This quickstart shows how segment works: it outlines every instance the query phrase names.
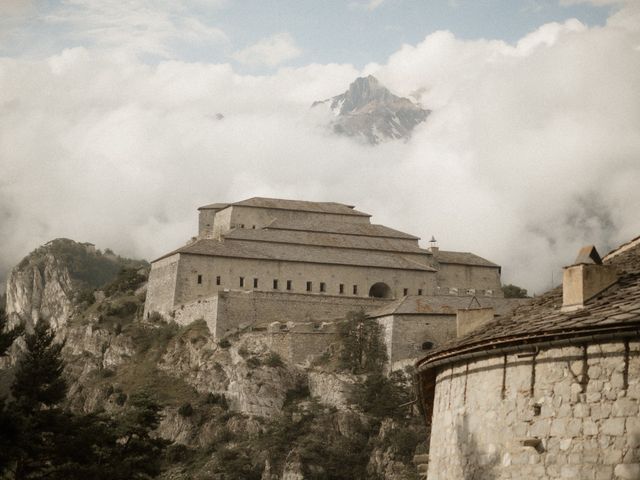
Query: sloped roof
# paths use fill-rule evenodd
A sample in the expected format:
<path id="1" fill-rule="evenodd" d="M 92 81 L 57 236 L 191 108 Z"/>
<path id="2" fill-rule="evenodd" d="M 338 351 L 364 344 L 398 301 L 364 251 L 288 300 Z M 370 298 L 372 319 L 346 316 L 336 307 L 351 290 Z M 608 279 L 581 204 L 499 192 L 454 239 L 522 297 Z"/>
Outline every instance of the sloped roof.
<path id="1" fill-rule="evenodd" d="M 516 299 L 493 297 L 478 297 L 466 296 L 439 295 L 435 296 L 407 296 L 390 303 L 377 310 L 368 313 L 369 317 L 374 318 L 391 315 L 427 315 L 431 314 L 442 315 L 455 315 L 458 310 L 467 308 L 490 307 L 494 308 L 496 315 L 503 315 L 507 314 L 520 305 L 530 302 L 530 299 Z"/>
<path id="2" fill-rule="evenodd" d="M 239 240 L 221 241 L 210 239 L 201 239 L 158 258 L 154 262 L 178 253 L 218 257 L 224 257 L 324 264 L 374 267 L 401 270 L 435 271 L 432 267 L 416 262 L 397 253 L 372 252 L 308 246 L 302 246 L 252 242 Z"/>
<path id="3" fill-rule="evenodd" d="M 498 265 L 470 252 L 459 252 L 438 250 L 434 255 L 435 259 L 440 263 L 454 264 L 478 266 L 482 266 L 499 268 L 499 265 Z"/>
<path id="4" fill-rule="evenodd" d="M 363 236 L 384 237 L 404 239 L 419 240 L 419 237 L 387 227 L 382 225 L 366 223 L 345 223 L 337 222 L 297 221 L 294 223 L 285 221 L 280 219 L 276 219 L 267 226 L 268 229 L 305 231 L 333 233 Z"/>
<path id="5" fill-rule="evenodd" d="M 273 229 L 247 229 L 237 228 L 225 234 L 225 240 L 236 239 L 259 242 L 264 242 L 318 246 L 378 251 L 402 252 L 416 254 L 423 254 L 430 257 L 430 253 L 426 250 L 419 247 L 417 243 L 403 239 L 397 239 L 386 237 L 367 237 L 323 232 L 289 231 Z"/>
<path id="6" fill-rule="evenodd" d="M 198 210 L 220 210 L 225 208 L 229 206 L 231 204 L 227 203 L 214 203 L 199 207 Z"/>
<path id="7" fill-rule="evenodd" d="M 248 199 L 230 204 L 234 206 L 242 206 L 258 208 L 276 209 L 300 211 L 316 213 L 321 213 L 345 215 L 371 217 L 369 214 L 355 210 L 354 206 L 333 202 L 316 202 L 296 200 L 282 199 L 259 197 L 253 197 Z"/>
<path id="8" fill-rule="evenodd" d="M 490 323 L 481 329 L 472 332 L 465 336 L 444 344 L 418 362 L 418 366 L 427 366 L 431 362 L 448 358 L 454 361 L 455 357 L 464 353 L 481 352 L 489 352 L 497 347 L 523 343 L 534 339 L 571 338 L 579 333 L 584 334 L 599 332 L 620 330 L 626 328 L 640 328 L 640 243 L 607 260 L 605 264 L 615 265 L 620 276 L 616 283 L 588 302 L 583 309 L 571 312 L 561 312 L 562 301 L 562 287 L 557 287 L 515 310 L 513 314 Z"/>

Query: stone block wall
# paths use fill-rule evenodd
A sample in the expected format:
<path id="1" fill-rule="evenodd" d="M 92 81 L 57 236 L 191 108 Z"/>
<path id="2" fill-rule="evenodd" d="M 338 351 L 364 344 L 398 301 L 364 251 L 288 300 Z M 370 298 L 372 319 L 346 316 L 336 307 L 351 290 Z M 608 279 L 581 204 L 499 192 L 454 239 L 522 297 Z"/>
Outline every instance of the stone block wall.
<path id="1" fill-rule="evenodd" d="M 254 325 L 267 325 L 274 322 L 318 322 L 343 318 L 348 312 L 379 308 L 389 302 L 389 300 L 373 298 L 324 296 L 273 292 L 243 291 L 228 291 L 180 305 L 166 315 L 174 317 L 175 321 L 181 324 L 187 324 L 199 319 L 204 319 L 215 337 L 220 338 L 235 331 Z M 295 331 L 296 335 L 306 343 L 316 342 L 303 331 Z M 325 341 L 318 340 L 320 346 L 328 343 L 329 338 Z"/>
<path id="2" fill-rule="evenodd" d="M 474 289 L 478 295 L 485 295 L 487 290 L 491 290 L 494 297 L 502 297 L 500 272 L 499 268 L 441 263 L 436 265 L 438 286 L 442 292 L 455 288 L 462 294 L 467 294 L 468 289 Z"/>
<path id="3" fill-rule="evenodd" d="M 456 315 L 404 315 L 396 314 L 378 318 L 378 322 L 382 327 L 383 338 L 392 370 L 406 366 L 427 353 L 422 348 L 425 341 L 433 342 L 433 348 L 456 337 Z"/>
<path id="4" fill-rule="evenodd" d="M 305 363 L 318 357 L 326 351 L 330 344 L 337 340 L 337 328 L 335 324 L 331 323 L 324 323 L 283 324 L 279 322 L 275 322 L 269 326 L 268 332 L 270 343 L 270 348 L 291 363 Z"/>
<path id="5" fill-rule="evenodd" d="M 205 320 L 210 331 L 215 335 L 216 329 L 216 323 L 218 316 L 218 297 L 216 296 L 207 299 L 199 300 L 181 306 L 175 309 L 173 314 L 173 318 L 179 325 L 187 325 L 197 320 L 201 319 Z"/>
<path id="6" fill-rule="evenodd" d="M 144 310 L 144 317 L 147 318 L 150 313 L 157 312 L 166 315 L 173 310 L 174 306 L 176 290 L 176 282 L 180 256 L 176 254 L 153 263 L 150 271 Z"/>
<path id="7" fill-rule="evenodd" d="M 534 354 L 508 355 L 446 367 L 438 374 L 433 409 L 428 480 L 474 479 L 479 480 L 526 479 L 627 480 L 640 478 L 640 342 L 618 343 L 551 349 Z"/>

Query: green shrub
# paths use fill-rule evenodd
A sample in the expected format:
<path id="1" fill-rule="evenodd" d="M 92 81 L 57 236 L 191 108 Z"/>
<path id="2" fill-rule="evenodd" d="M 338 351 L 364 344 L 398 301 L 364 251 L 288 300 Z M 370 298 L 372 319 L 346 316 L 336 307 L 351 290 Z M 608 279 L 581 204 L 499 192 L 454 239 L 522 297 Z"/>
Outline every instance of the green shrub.
<path id="1" fill-rule="evenodd" d="M 104 368 L 99 371 L 101 377 L 103 378 L 107 378 L 112 377 L 115 375 L 115 371 L 111 369 L 107 368 Z"/>
<path id="2" fill-rule="evenodd" d="M 192 403 L 183 403 L 178 409 L 178 414 L 183 417 L 187 418 L 192 416 L 194 412 L 194 410 L 191 404 Z"/>
<path id="3" fill-rule="evenodd" d="M 264 363 L 268 366 L 274 368 L 280 367 L 284 366 L 284 363 L 281 357 L 278 353 L 274 352 L 270 352 L 267 356 Z"/>
<path id="4" fill-rule="evenodd" d="M 307 383 L 300 383 L 296 388 L 288 389 L 285 395 L 284 405 L 287 406 L 304 399 L 309 398 L 310 394 L 309 387 Z"/>
<path id="5" fill-rule="evenodd" d="M 379 419 L 386 418 L 404 418 L 407 414 L 406 407 L 400 409 L 400 406 L 410 401 L 412 397 L 411 389 L 397 376 L 389 378 L 380 373 L 369 374 L 363 382 L 356 384 L 351 396 L 351 399 L 363 412 Z"/>
<path id="6" fill-rule="evenodd" d="M 218 405 L 222 406 L 226 409 L 227 408 L 227 404 L 225 395 L 217 393 L 209 392 L 206 397 L 205 399 L 205 403 L 211 405 Z"/>
<path id="7" fill-rule="evenodd" d="M 140 268 L 136 267 L 130 268 L 125 267 L 120 269 L 115 279 L 104 288 L 106 296 L 111 296 L 117 293 L 123 293 L 132 292 L 141 286 L 147 279 L 147 275 L 140 272 Z"/>
<path id="8" fill-rule="evenodd" d="M 127 399 L 127 395 L 121 391 L 116 393 L 114 400 L 117 405 L 122 406 L 124 405 Z"/>
<path id="9" fill-rule="evenodd" d="M 405 426 L 400 426 L 402 427 L 394 428 L 389 432 L 388 432 L 384 440 L 384 445 L 392 448 L 395 458 L 404 462 L 407 463 L 411 460 L 418 444 L 425 438 L 417 432 Z"/>
<path id="10" fill-rule="evenodd" d="M 258 367 L 262 364 L 261 360 L 257 357 L 255 356 L 251 356 L 246 360 L 247 366 L 253 369 L 257 368 Z"/>
<path id="11" fill-rule="evenodd" d="M 340 362 L 341 368 L 356 374 L 376 372 L 381 372 L 387 358 L 386 349 L 381 337 L 381 327 L 375 319 L 370 319 L 362 312 L 349 312 L 345 321 L 338 326 L 338 336 L 341 344 L 340 355 Z"/>
<path id="12" fill-rule="evenodd" d="M 225 349 L 229 348 L 231 345 L 230 341 L 228 339 L 224 338 L 218 342 L 219 347 Z"/>
<path id="13" fill-rule="evenodd" d="M 245 346 L 243 346 L 238 349 L 238 353 L 241 357 L 246 358 L 251 354 Z"/>
<path id="14" fill-rule="evenodd" d="M 94 304 L 95 302 L 94 290 L 90 288 L 87 288 L 80 291 L 76 298 L 76 302 L 79 304 L 85 303 L 90 306 Z"/>

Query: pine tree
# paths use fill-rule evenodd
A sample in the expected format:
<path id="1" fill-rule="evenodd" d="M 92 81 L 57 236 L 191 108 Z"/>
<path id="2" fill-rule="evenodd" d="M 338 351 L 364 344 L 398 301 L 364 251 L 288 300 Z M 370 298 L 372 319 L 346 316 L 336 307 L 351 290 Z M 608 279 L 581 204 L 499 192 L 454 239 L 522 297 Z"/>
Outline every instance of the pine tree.
<path id="1" fill-rule="evenodd" d="M 63 401 L 66 397 L 67 385 L 65 380 L 62 376 L 64 366 L 61 353 L 64 344 L 54 343 L 55 333 L 47 322 L 41 320 L 36 325 L 33 333 L 25 336 L 26 350 L 19 363 L 14 382 L 11 389 L 12 393 L 20 407 L 28 411 L 36 411 L 53 407 Z"/>

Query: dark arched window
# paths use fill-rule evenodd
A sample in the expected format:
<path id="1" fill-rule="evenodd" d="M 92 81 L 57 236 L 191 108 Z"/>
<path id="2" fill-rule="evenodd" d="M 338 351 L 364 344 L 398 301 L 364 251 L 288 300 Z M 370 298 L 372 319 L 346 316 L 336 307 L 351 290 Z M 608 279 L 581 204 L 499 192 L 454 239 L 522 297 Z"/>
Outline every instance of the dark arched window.
<path id="1" fill-rule="evenodd" d="M 378 282 L 373 285 L 370 289 L 369 294 L 370 297 L 379 298 L 392 298 L 392 293 L 390 287 L 386 284 L 382 282 Z"/>
<path id="2" fill-rule="evenodd" d="M 424 350 L 429 350 L 433 348 L 434 348 L 435 344 L 433 341 L 424 341 L 421 346 L 421 348 L 424 352 Z"/>

